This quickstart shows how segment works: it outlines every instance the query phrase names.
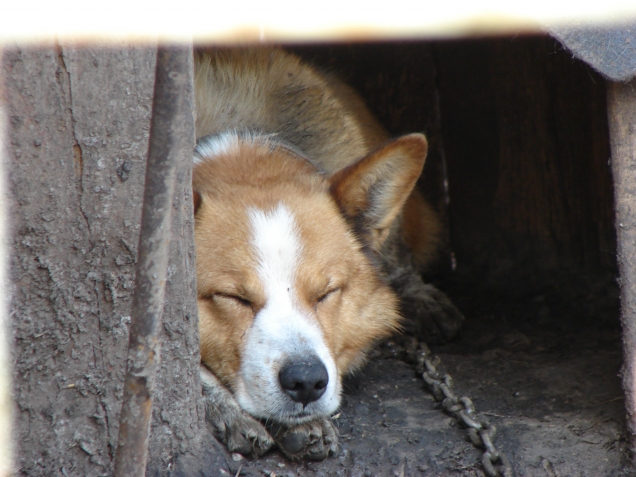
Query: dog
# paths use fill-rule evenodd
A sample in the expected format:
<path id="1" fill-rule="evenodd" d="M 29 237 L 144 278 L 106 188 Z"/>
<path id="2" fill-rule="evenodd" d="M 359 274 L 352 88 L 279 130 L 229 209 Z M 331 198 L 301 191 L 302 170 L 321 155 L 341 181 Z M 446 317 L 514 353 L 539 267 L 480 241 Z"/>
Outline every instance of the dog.
<path id="1" fill-rule="evenodd" d="M 195 62 L 196 131 L 198 139 L 194 154 L 193 187 L 202 387 L 208 419 L 216 436 L 231 452 L 259 456 L 276 444 L 289 458 L 322 459 L 337 449 L 338 433 L 330 417 L 339 408 L 343 376 L 360 368 L 373 344 L 401 329 L 401 311 L 415 317 L 417 333 L 430 339 L 447 339 L 457 332 L 462 316 L 443 293 L 421 281 L 419 270 L 434 257 L 440 242 L 441 223 L 415 187 L 426 158 L 427 142 L 423 134 L 411 134 L 391 140 L 352 89 L 329 74 L 322 73 L 292 54 L 276 48 L 230 48 L 197 52 Z"/>

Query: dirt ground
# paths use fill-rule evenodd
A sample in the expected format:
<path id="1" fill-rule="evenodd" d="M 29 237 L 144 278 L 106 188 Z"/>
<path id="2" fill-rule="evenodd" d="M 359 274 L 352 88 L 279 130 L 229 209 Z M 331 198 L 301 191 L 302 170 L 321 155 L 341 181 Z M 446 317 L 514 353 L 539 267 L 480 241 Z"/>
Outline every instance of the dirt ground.
<path id="1" fill-rule="evenodd" d="M 491 291 L 483 289 L 478 292 L 457 286 L 449 292 L 468 317 L 460 338 L 450 344 L 432 348 L 454 379 L 456 394 L 471 397 L 480 413 L 497 427 L 496 446 L 508 455 L 513 465 L 515 475 L 545 477 L 634 475 L 627 466 L 622 392 L 620 382 L 621 352 L 619 320 L 618 289 L 611 276 L 590 278 L 564 272 L 558 276 L 525 277 L 523 288 L 517 283 Z M 346 381 L 344 404 L 336 418 L 340 432 L 339 454 L 322 462 L 291 462 L 274 450 L 259 460 L 229 459 L 222 473 L 232 475 L 282 477 L 314 476 L 482 476 L 481 453 L 466 439 L 466 431 L 443 412 L 409 365 L 397 359 L 385 359 L 380 352 L 361 373 Z"/>

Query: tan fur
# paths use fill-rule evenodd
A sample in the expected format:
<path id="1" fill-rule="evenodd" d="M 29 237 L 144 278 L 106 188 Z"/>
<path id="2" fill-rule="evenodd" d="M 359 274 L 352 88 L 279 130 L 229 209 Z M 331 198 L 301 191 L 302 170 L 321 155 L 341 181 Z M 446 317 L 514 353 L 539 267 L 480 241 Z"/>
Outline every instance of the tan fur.
<path id="1" fill-rule="evenodd" d="M 428 146 L 423 134 L 411 134 L 391 141 L 352 89 L 330 76 L 319 73 L 295 56 L 276 49 L 255 49 L 217 49 L 197 54 L 195 66 L 196 124 L 197 137 L 202 139 L 196 152 L 193 173 L 198 300 L 202 362 L 213 374 L 203 370 L 203 394 L 215 435 L 233 451 L 262 454 L 275 442 L 291 458 L 320 459 L 335 451 L 338 433 L 328 415 L 339 405 L 339 391 L 333 391 L 330 407 L 310 407 L 306 418 L 270 409 L 288 409 L 289 400 L 280 389 L 280 372 L 289 356 L 253 352 L 277 350 L 280 343 L 312 342 L 306 353 L 326 348 L 321 358 L 329 362 L 329 386 L 340 386 L 342 375 L 360 367 L 371 344 L 399 329 L 399 309 L 405 301 L 416 305 L 415 318 L 427 320 L 456 316 L 442 332 L 451 337 L 462 318 L 442 293 L 423 283 L 403 242 L 411 246 L 422 265 L 431 260 L 437 247 L 440 228 L 436 215 L 414 187 L 422 170 Z M 272 263 L 294 257 L 294 275 L 273 295 L 293 298 L 293 306 L 305 327 L 316 334 L 268 335 L 271 329 L 287 326 L 286 317 L 272 314 L 261 278 L 252 221 L 254 211 L 264 214 L 283 209 L 292 222 L 288 249 L 300 242 L 303 253 L 274 255 Z M 256 389 L 254 402 L 267 404 L 265 411 L 245 399 L 246 381 Z M 252 416 L 283 427 L 270 435 Z M 305 438 L 312 443 L 300 449 L 291 442 Z M 261 389 L 270 389 L 273 381 L 276 388 L 262 399 Z M 257 372 L 244 371 L 257 362 Z M 274 321 L 258 320 L 264 316 L 275 317 Z"/>
<path id="2" fill-rule="evenodd" d="M 326 173 L 332 174 L 348 166 L 385 142 L 389 137 L 358 96 L 350 87 L 333 77 L 321 74 L 295 56 L 278 49 L 261 48 L 257 49 L 216 49 L 198 54 L 195 75 L 195 89 L 197 110 L 196 131 L 198 137 L 236 128 L 239 121 L 244 128 L 275 134 L 298 147 Z M 408 200 L 408 205 L 404 211 L 405 232 L 404 239 L 412 250 L 421 268 L 425 268 L 435 256 L 440 243 L 441 227 L 438 217 L 418 191 L 414 191 Z"/>
<path id="3" fill-rule="evenodd" d="M 343 211 L 346 216 L 353 217 L 360 211 L 374 206 L 368 202 L 374 197 L 381 202 L 379 209 L 381 212 L 376 218 L 373 213 L 367 214 L 366 221 L 374 221 L 370 231 L 372 235 L 366 238 L 374 249 L 380 250 L 397 216 L 401 213 L 405 203 L 409 197 L 404 191 L 412 191 L 422 170 L 427 151 L 427 144 L 423 135 L 413 134 L 401 138 L 385 145 L 374 151 L 363 159 L 350 165 L 333 175 L 331 192 L 339 203 L 343 204 Z M 394 177 L 391 181 L 382 182 L 386 177 Z"/>
<path id="4" fill-rule="evenodd" d="M 196 132 L 198 137 L 218 132 L 234 129 L 239 120 L 243 128 L 253 128 L 265 133 L 276 134 L 295 145 L 327 172 L 332 173 L 348 165 L 354 160 L 363 156 L 386 140 L 388 136 L 354 93 L 346 86 L 333 79 L 327 79 L 296 57 L 277 49 L 216 49 L 198 56 L 195 74 L 195 89 L 197 109 Z"/>
<path id="5" fill-rule="evenodd" d="M 305 252 L 296 284 L 308 312 L 315 315 L 342 374 L 362 364 L 365 350 L 376 340 L 393 332 L 398 325 L 397 300 L 394 294 L 377 276 L 377 272 L 361 250 L 360 242 L 354 237 L 329 192 L 331 183 L 325 177 L 281 148 L 272 153 L 268 146 L 246 147 L 237 152 L 245 160 L 237 163 L 232 155 L 218 158 L 195 166 L 193 186 L 202 195 L 202 203 L 196 215 L 195 236 L 197 251 L 197 268 L 202 361 L 231 389 L 240 361 L 240 353 L 250 351 L 243 349 L 242 338 L 254 315 L 264 304 L 263 292 L 255 273 L 256 264 L 249 248 L 249 233 L 245 204 L 265 209 L 284 203 L 296 216 Z M 238 295 L 250 301 L 254 309 L 239 305 L 222 295 Z M 326 290 L 341 288 L 317 307 L 315 302 Z"/>

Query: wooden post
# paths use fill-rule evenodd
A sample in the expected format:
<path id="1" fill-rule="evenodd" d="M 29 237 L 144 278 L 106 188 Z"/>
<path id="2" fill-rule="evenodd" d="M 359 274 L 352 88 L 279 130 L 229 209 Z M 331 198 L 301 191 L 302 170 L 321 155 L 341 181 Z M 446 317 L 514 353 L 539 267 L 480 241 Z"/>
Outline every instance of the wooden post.
<path id="1" fill-rule="evenodd" d="M 189 145 L 181 138 L 191 133 L 187 128 L 193 126 L 183 120 L 185 100 L 190 63 L 191 49 L 182 46 L 168 47 L 159 46 L 157 53 L 155 84 L 140 235 L 136 273 L 136 282 L 129 338 L 128 363 L 120 421 L 118 446 L 115 458 L 115 475 L 119 477 L 145 476 L 156 373 L 159 362 L 159 332 L 164 304 L 170 234 L 171 215 L 179 159 L 188 153 L 183 150 Z"/>
<path id="2" fill-rule="evenodd" d="M 128 338 L 128 323 L 131 318 L 139 235 L 155 67 L 156 47 L 125 42 L 107 46 L 66 44 L 6 45 L 0 69 L 5 84 L 0 107 L 6 111 L 7 195 L 11 234 L 10 260 L 13 387 L 16 409 L 13 436 L 16 469 L 29 476 L 72 475 L 113 475 Z M 188 79 L 186 101 L 181 118 L 183 149 L 176 174 L 177 184 L 173 202 L 169 261 L 162 324 L 159 328 L 161 356 L 155 389 L 147 475 L 161 475 L 169 469 L 176 475 L 219 475 L 226 465 L 226 455 L 208 430 L 201 393 L 192 201 L 191 163 L 194 144 L 193 87 Z"/>
<path id="3" fill-rule="evenodd" d="M 623 384 L 627 417 L 628 443 L 631 453 L 632 461 L 636 463 L 636 79 L 628 83 L 608 82 L 608 116 L 609 120 L 615 199 L 617 241 L 617 257 L 620 273 L 624 361 L 623 372 Z"/>
<path id="4" fill-rule="evenodd" d="M 10 350 L 9 305 L 9 278 L 8 273 L 9 257 L 9 218 L 8 205 L 5 177 L 8 160 L 8 150 L 6 128 L 6 108 L 0 103 L 0 477 L 8 477 L 15 472 L 12 453 L 13 449 L 12 429 L 13 425 L 12 418 L 13 404 L 11 398 L 11 374 L 13 367 Z M 5 96 L 3 76 L 0 71 L 0 99 Z M 2 51 L 0 51 L 0 64 L 2 64 Z"/>

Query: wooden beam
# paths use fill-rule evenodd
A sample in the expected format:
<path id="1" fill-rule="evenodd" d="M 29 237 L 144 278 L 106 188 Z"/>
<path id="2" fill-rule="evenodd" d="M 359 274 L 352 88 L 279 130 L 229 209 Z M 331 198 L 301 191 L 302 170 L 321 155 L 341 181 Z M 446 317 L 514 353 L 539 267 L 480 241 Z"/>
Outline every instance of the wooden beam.
<path id="1" fill-rule="evenodd" d="M 13 458 L 13 415 L 13 404 L 11 394 L 12 382 L 13 360 L 11 355 L 10 338 L 12 334 L 10 328 L 10 316 L 9 307 L 11 286 L 9 284 L 9 253 L 10 247 L 9 206 L 6 179 L 8 159 L 8 143 L 6 107 L 0 103 L 0 477 L 7 477 L 13 474 L 14 467 Z M 0 98 L 5 98 L 4 81 L 3 73 L 0 73 Z M 0 51 L 0 64 L 2 64 L 3 51 Z"/>
<path id="2" fill-rule="evenodd" d="M 624 360 L 623 373 L 623 384 L 627 417 L 628 443 L 631 453 L 632 461 L 636 463 L 636 80 L 626 83 L 608 82 L 608 115 L 612 156 L 612 169 L 614 182 L 617 240 L 617 256 L 620 273 Z"/>
<path id="3" fill-rule="evenodd" d="M 136 284 L 129 336 L 128 363 L 120 421 L 118 445 L 115 457 L 115 476 L 120 477 L 143 477 L 146 473 L 150 428 L 155 387 L 155 378 L 159 362 L 159 333 L 163 311 L 168 262 L 171 218 L 178 161 L 190 151 L 183 150 L 189 146 L 182 138 L 191 136 L 191 124 L 183 120 L 190 69 L 191 49 L 185 46 L 159 47 L 157 51 L 156 73 L 143 205 L 136 272 Z"/>

